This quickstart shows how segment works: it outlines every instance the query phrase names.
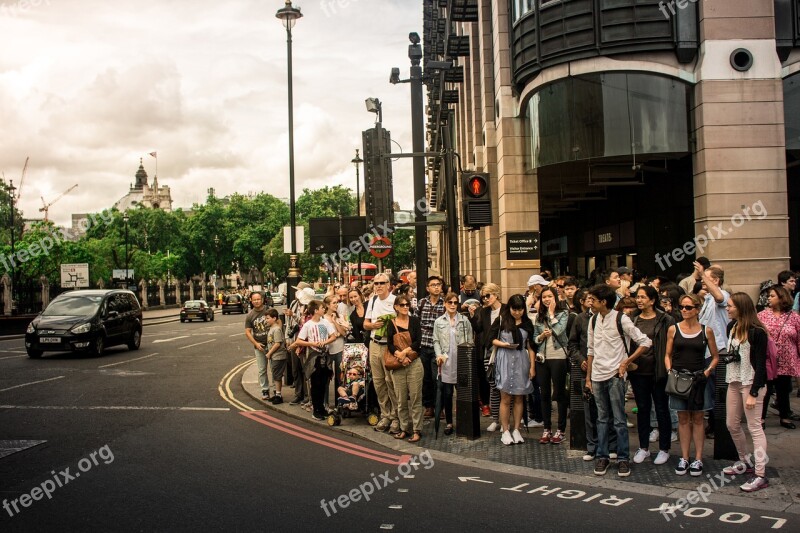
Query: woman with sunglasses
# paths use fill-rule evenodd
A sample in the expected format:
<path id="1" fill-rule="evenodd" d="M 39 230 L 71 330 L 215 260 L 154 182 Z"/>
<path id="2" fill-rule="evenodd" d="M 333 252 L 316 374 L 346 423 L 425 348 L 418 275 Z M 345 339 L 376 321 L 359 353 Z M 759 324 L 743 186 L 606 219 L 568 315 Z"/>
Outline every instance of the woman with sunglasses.
<path id="1" fill-rule="evenodd" d="M 354 287 L 348 293 L 348 300 L 353 310 L 349 318 L 351 329 L 351 335 L 357 343 L 368 342 L 369 337 L 364 328 L 365 308 L 364 303 L 365 301 L 360 290 Z"/>
<path id="2" fill-rule="evenodd" d="M 497 389 L 495 379 L 487 379 L 486 372 L 492 347 L 490 332 L 495 321 L 499 324 L 500 316 L 506 305 L 500 301 L 501 294 L 499 286 L 493 283 L 486 283 L 481 289 L 481 308 L 470 308 L 470 319 L 476 338 L 476 352 L 483 364 L 479 364 L 480 391 L 481 399 L 484 403 L 484 409 L 488 408 L 491 421 L 487 429 L 490 433 L 499 429 L 500 393 Z"/>
<path id="3" fill-rule="evenodd" d="M 543 434 L 539 441 L 542 444 L 560 444 L 565 438 L 568 399 L 566 393 L 566 378 L 568 370 L 568 361 L 566 349 L 568 340 L 566 331 L 569 313 L 559 306 L 556 290 L 552 287 L 546 287 L 541 292 L 536 314 L 533 324 L 534 330 L 533 343 L 536 353 L 535 371 L 541 388 L 541 399 L 544 428 Z M 557 404 L 558 416 L 556 433 L 551 432 L 552 404 L 553 399 Z"/>
<path id="4" fill-rule="evenodd" d="M 410 314 L 411 298 L 401 293 L 395 297 L 394 306 L 396 317 L 389 324 L 387 330 L 387 345 L 388 351 L 402 362 L 403 368 L 391 371 L 397 401 L 399 422 L 401 431 L 393 437 L 400 440 L 409 437 L 408 442 L 418 442 L 421 438 L 423 421 L 422 388 L 424 373 L 422 361 L 419 357 L 421 339 L 422 335 L 420 319 Z M 407 333 L 406 343 L 410 345 L 402 349 L 395 345 L 395 337 L 398 333 L 402 335 Z"/>
<path id="5" fill-rule="evenodd" d="M 501 442 L 506 445 L 525 442 L 519 431 L 522 417 L 524 397 L 533 391 L 532 379 L 536 376 L 533 345 L 534 328 L 528 315 L 525 298 L 519 294 L 515 294 L 509 300 L 499 322 L 492 326 L 492 344 L 497 348 L 495 358 L 495 377 L 497 387 L 501 394 L 500 419 L 502 426 Z M 514 403 L 513 410 L 513 431 L 510 430 L 511 422 L 511 408 L 512 398 Z"/>
<path id="6" fill-rule="evenodd" d="M 731 294 L 727 304 L 727 311 L 730 321 L 727 328 L 728 336 L 728 353 L 730 361 L 727 365 L 726 378 L 728 385 L 726 400 L 726 424 L 737 450 L 739 460 L 731 466 L 722 470 L 725 475 L 733 475 L 752 472 L 753 460 L 748 452 L 747 440 L 741 424 L 743 414 L 746 419 L 748 431 L 753 442 L 755 468 L 754 475 L 739 488 L 746 492 L 753 492 L 769 486 L 765 471 L 767 459 L 767 442 L 762 425 L 762 407 L 766 393 L 767 369 L 766 369 L 768 334 L 767 328 L 758 318 L 754 304 L 749 295 L 739 292 Z"/>
<path id="7" fill-rule="evenodd" d="M 441 395 L 446 420 L 445 435 L 453 434 L 453 392 L 457 379 L 457 348 L 459 344 L 473 342 L 473 336 L 472 328 L 468 319 L 458 312 L 459 306 L 459 295 L 453 292 L 448 292 L 445 297 L 445 313 L 434 322 L 433 336 L 435 357 L 438 369 L 437 394 Z"/>
<path id="8" fill-rule="evenodd" d="M 302 359 L 305 378 L 310 381 L 310 389 L 312 408 L 312 418 L 319 421 L 324 420 L 327 414 L 324 404 L 329 379 L 332 372 L 332 359 L 328 356 L 327 347 L 337 339 L 338 335 L 333 326 L 324 319 L 325 305 L 321 301 L 313 300 L 308 305 L 306 312 L 308 319 L 302 327 L 295 342 L 296 346 L 306 348 L 305 355 Z"/>
<path id="9" fill-rule="evenodd" d="M 668 328 L 665 358 L 665 367 L 667 371 L 674 369 L 678 371 L 701 373 L 693 387 L 689 399 L 670 396 L 669 407 L 678 411 L 678 430 L 682 456 L 675 471 L 679 475 L 685 475 L 687 471 L 693 476 L 700 476 L 703 472 L 702 453 L 705 439 L 704 422 L 704 412 L 713 409 L 713 391 L 707 385 L 709 376 L 716 366 L 719 358 L 713 328 L 700 325 L 698 317 L 702 302 L 696 294 L 682 296 L 679 300 L 679 309 L 683 318 L 681 322 Z M 689 451 L 693 441 L 695 449 L 695 459 L 689 464 Z M 712 356 L 709 365 L 705 361 L 706 346 L 710 351 Z"/>

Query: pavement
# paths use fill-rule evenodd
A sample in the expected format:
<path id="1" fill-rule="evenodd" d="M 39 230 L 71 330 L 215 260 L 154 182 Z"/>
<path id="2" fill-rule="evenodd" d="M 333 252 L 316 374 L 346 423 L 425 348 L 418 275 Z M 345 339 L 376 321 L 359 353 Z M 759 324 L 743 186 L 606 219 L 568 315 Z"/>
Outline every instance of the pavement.
<path id="1" fill-rule="evenodd" d="M 345 420 L 331 430 L 367 440 L 394 450 L 417 455 L 421 449 L 433 451 L 439 460 L 502 472 L 527 475 L 592 486 L 611 488 L 678 499 L 682 498 L 731 464 L 728 460 L 713 460 L 713 440 L 706 439 L 704 451 L 704 477 L 677 476 L 674 472 L 679 456 L 679 443 L 672 443 L 672 456 L 666 465 L 658 466 L 651 464 L 657 452 L 657 444 L 651 444 L 651 457 L 641 464 L 631 464 L 631 475 L 623 479 L 618 477 L 613 463 L 605 477 L 593 475 L 594 461 L 582 461 L 583 450 L 569 450 L 569 426 L 566 440 L 561 445 L 541 445 L 538 441 L 541 434 L 541 427 L 522 434 L 526 441 L 522 445 L 506 446 L 500 442 L 500 434 L 485 432 L 490 419 L 481 416 L 481 438 L 474 440 L 442 433 L 443 423 L 438 436 L 434 436 L 433 420 L 425 420 L 422 440 L 415 444 L 399 441 L 387 434 L 374 431 L 362 414 Z M 743 493 L 738 486 L 745 481 L 741 476 L 715 491 L 708 499 L 713 502 L 741 507 L 800 514 L 800 466 L 799 462 L 800 430 L 788 430 L 779 426 L 777 415 L 770 410 L 766 427 L 770 462 L 767 468 L 770 487 L 752 494 Z M 284 403 L 278 406 L 262 401 L 256 365 L 252 364 L 242 373 L 242 387 L 247 394 L 266 408 L 300 420 L 311 421 L 311 415 L 298 406 L 288 405 L 294 395 L 292 387 L 284 387 Z M 630 429 L 631 456 L 636 452 L 638 437 L 635 427 Z M 631 399 L 626 405 L 629 420 L 635 424 L 637 418 L 630 410 L 636 405 Z M 800 400 L 792 393 L 792 410 L 800 414 Z"/>

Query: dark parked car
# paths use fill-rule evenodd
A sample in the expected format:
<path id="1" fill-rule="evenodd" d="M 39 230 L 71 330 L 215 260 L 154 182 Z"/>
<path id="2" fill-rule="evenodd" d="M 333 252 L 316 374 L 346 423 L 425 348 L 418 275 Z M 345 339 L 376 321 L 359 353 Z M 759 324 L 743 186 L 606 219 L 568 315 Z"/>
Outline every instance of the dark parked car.
<path id="1" fill-rule="evenodd" d="M 75 290 L 60 295 L 53 300 L 42 313 L 31 322 L 27 329 L 25 339 L 26 350 L 30 358 L 40 358 L 45 351 L 72 351 L 85 350 L 95 355 L 102 355 L 106 347 L 125 344 L 132 350 L 137 350 L 141 344 L 142 324 L 142 313 L 141 308 L 134 294 L 126 290 Z"/>
<path id="2" fill-rule="evenodd" d="M 232 294 L 225 296 L 222 306 L 222 311 L 223 315 L 228 314 L 234 312 L 245 313 L 247 304 L 242 296 L 237 294 Z"/>
<path id="3" fill-rule="evenodd" d="M 205 300 L 190 300 L 185 302 L 180 312 L 180 322 L 191 321 L 194 319 L 200 319 L 204 321 L 214 321 L 214 310 L 209 306 Z"/>

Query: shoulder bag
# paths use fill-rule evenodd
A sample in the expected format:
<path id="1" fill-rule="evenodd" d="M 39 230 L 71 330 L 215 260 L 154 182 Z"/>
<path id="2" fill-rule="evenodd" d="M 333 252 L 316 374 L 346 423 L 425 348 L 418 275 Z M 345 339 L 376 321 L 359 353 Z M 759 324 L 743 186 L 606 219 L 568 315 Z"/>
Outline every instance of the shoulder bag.
<path id="1" fill-rule="evenodd" d="M 665 391 L 670 396 L 681 399 L 688 400 L 692 394 L 692 390 L 700 375 L 696 372 L 680 371 L 671 369 L 668 373 Z"/>

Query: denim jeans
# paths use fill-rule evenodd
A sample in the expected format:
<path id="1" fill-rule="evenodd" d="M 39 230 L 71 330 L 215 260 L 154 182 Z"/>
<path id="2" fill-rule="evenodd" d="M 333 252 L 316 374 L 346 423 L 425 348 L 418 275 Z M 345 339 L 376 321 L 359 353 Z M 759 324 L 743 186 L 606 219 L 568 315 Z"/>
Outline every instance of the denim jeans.
<path id="1" fill-rule="evenodd" d="M 624 380 L 616 376 L 604 381 L 592 381 L 593 394 L 597 405 L 598 414 L 597 425 L 597 439 L 596 458 L 609 458 L 609 429 L 613 426 L 617 436 L 617 445 L 618 461 L 629 461 L 629 443 L 627 421 L 625 411 L 625 394 L 626 384 Z"/>
<path id="2" fill-rule="evenodd" d="M 422 404 L 424 408 L 433 408 L 435 404 L 436 384 L 436 377 L 437 375 L 434 348 L 422 346 L 420 349 L 420 356 L 423 366 L 424 374 L 422 388 Z"/>
<path id="3" fill-rule="evenodd" d="M 597 408 L 594 396 L 590 396 L 589 401 L 583 400 L 585 429 L 587 444 L 587 452 L 592 455 L 596 455 L 597 443 Z M 615 431 L 608 431 L 608 444 L 609 452 L 617 453 L 617 435 Z"/>

